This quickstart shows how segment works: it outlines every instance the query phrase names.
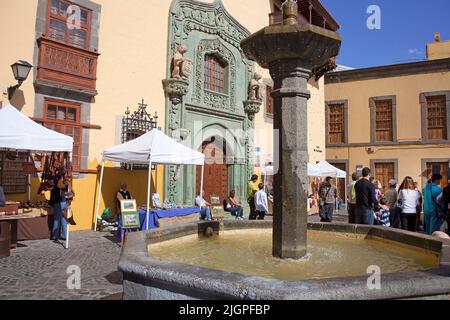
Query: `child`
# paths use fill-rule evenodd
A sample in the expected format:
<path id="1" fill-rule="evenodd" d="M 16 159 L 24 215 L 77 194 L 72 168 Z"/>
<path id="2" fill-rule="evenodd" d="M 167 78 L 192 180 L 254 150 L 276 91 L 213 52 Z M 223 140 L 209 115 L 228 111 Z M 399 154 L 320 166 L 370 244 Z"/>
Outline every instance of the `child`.
<path id="1" fill-rule="evenodd" d="M 380 201 L 380 206 L 376 208 L 374 215 L 375 215 L 375 220 L 379 226 L 380 225 L 381 225 L 385 227 L 389 227 L 391 226 L 390 221 L 390 212 L 389 208 L 386 204 L 386 202 L 385 198 L 381 198 Z"/>
<path id="2" fill-rule="evenodd" d="M 266 192 L 262 189 L 264 189 L 264 184 L 260 183 L 258 187 L 259 191 L 255 193 L 255 204 L 256 210 L 257 220 L 264 220 L 265 216 L 269 210 L 268 207 L 268 200 Z"/>

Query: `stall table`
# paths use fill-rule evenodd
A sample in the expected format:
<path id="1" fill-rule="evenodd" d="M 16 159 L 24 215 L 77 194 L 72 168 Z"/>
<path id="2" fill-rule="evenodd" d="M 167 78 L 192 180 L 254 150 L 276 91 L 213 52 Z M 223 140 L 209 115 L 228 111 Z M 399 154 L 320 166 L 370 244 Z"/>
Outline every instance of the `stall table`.
<path id="1" fill-rule="evenodd" d="M 33 219 L 34 217 L 28 214 L 21 214 L 17 215 L 11 215 L 7 216 L 5 215 L 0 216 L 0 221 L 4 221 L 9 223 L 11 226 L 11 248 L 13 249 L 17 248 L 17 244 L 18 226 L 18 221 L 20 221 L 28 219 Z"/>
<path id="2" fill-rule="evenodd" d="M 154 229 L 158 228 L 161 223 L 164 219 L 178 218 L 183 217 L 187 217 L 195 215 L 195 221 L 199 219 L 198 215 L 200 212 L 200 208 L 179 208 L 175 209 L 171 209 L 167 210 L 159 209 L 154 209 L 150 210 L 149 214 L 149 218 L 148 229 Z M 140 227 L 139 231 L 147 230 L 146 227 L 147 223 L 146 222 L 146 210 L 138 210 L 139 215 L 139 219 L 141 227 Z M 121 215 L 119 215 L 119 234 L 122 238 L 122 226 Z M 163 219 L 161 222 L 158 220 Z"/>

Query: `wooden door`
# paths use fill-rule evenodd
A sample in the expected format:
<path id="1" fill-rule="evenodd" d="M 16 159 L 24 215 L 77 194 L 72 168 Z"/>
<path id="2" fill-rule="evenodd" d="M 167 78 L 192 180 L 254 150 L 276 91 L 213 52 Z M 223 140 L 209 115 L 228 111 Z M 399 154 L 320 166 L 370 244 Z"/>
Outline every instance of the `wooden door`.
<path id="1" fill-rule="evenodd" d="M 379 180 L 381 184 L 383 187 L 383 194 L 389 187 L 389 182 L 391 179 L 395 179 L 395 164 L 393 163 L 376 163 L 375 166 L 375 179 Z"/>
<path id="2" fill-rule="evenodd" d="M 341 178 L 337 179 L 334 178 L 336 187 L 338 191 L 338 195 L 341 199 L 345 201 L 345 179 Z M 345 171 L 347 170 L 346 165 L 345 163 L 329 163 L 331 164 L 335 167 L 341 170 Z"/>
<path id="3" fill-rule="evenodd" d="M 427 163 L 427 177 L 429 177 L 433 174 L 441 174 L 443 178 L 441 181 L 441 187 L 443 188 L 447 186 L 447 182 L 449 177 L 449 162 L 435 162 L 431 163 Z"/>
<path id="4" fill-rule="evenodd" d="M 204 149 L 205 158 L 204 179 L 205 201 L 211 202 L 211 196 L 220 197 L 220 205 L 228 194 L 228 167 L 226 163 L 225 152 L 215 144 L 212 143 L 207 145 Z M 201 167 L 197 167 L 197 180 L 196 195 L 200 194 L 201 171 Z"/>

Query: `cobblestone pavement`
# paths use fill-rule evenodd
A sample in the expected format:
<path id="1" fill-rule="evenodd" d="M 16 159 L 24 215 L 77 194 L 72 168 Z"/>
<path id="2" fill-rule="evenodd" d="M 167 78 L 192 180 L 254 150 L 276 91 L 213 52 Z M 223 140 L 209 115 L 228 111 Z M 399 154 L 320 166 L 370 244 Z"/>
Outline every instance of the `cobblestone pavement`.
<path id="1" fill-rule="evenodd" d="M 62 300 L 99 299 L 113 296 L 119 296 L 122 291 L 122 274 L 116 270 L 120 253 L 120 244 L 111 233 L 97 233 L 89 231 L 70 232 L 70 248 L 65 250 L 62 243 L 55 243 L 49 240 L 25 241 L 19 243 L 19 248 L 11 251 L 11 257 L 0 259 L 0 300 L 30 299 L 45 300 L 43 299 Z M 68 276 L 67 269 L 71 265 L 79 266 L 81 271 L 81 290 L 68 290 L 67 285 Z M 346 222 L 348 216 L 344 209 L 334 214 L 334 222 Z M 320 221 L 318 214 L 311 211 L 308 222 L 316 222 Z M 267 216 L 267 220 L 271 220 L 272 216 Z"/>
<path id="2" fill-rule="evenodd" d="M 59 300 L 85 300 L 98 299 L 122 292 L 122 274 L 116 270 L 120 253 L 120 245 L 111 233 L 97 233 L 89 231 L 70 232 L 70 247 L 67 251 L 61 243 L 55 243 L 49 240 L 43 240 L 19 242 L 19 248 L 11 251 L 11 257 L 0 259 L 0 300 L 31 299 L 42 300 L 46 299 Z M 79 266 L 81 271 L 81 290 L 68 290 L 67 285 L 68 275 L 67 268 L 72 265 Z"/>

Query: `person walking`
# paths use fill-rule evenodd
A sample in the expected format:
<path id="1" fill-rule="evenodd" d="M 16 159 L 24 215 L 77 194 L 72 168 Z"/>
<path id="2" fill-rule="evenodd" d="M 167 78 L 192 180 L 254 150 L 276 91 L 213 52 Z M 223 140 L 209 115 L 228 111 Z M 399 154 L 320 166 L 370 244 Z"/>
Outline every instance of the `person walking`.
<path id="1" fill-rule="evenodd" d="M 347 186 L 348 202 L 348 223 L 350 224 L 354 224 L 355 222 L 356 197 L 355 186 L 355 185 L 359 178 L 358 177 L 357 173 L 353 173 L 352 176 L 352 182 Z"/>
<path id="2" fill-rule="evenodd" d="M 333 218 L 333 213 L 336 203 L 337 195 L 337 191 L 336 187 L 332 184 L 333 180 L 331 177 L 327 177 L 325 181 L 320 185 L 319 190 L 320 206 L 319 210 L 319 214 L 321 218 L 321 222 L 332 222 Z"/>
<path id="3" fill-rule="evenodd" d="M 398 199 L 397 182 L 394 178 L 389 181 L 389 189 L 385 192 L 385 196 L 386 204 L 389 208 L 390 216 L 390 223 L 391 227 L 399 229 L 401 228 L 401 223 L 400 214 L 401 210 L 398 206 Z"/>
<path id="4" fill-rule="evenodd" d="M 370 225 L 374 225 L 374 207 L 378 206 L 379 204 L 375 196 L 375 188 L 373 184 L 370 180 L 371 176 L 370 173 L 371 173 L 370 169 L 366 167 L 362 171 L 362 179 L 356 182 L 355 186 L 356 198 L 356 207 L 355 211 L 356 217 L 356 224 Z"/>
<path id="5" fill-rule="evenodd" d="M 264 184 L 260 183 L 258 187 L 258 189 L 259 189 L 255 195 L 255 211 L 257 218 L 257 220 L 264 220 L 267 213 L 269 211 L 268 206 L 268 201 L 267 194 L 264 190 Z"/>
<path id="6" fill-rule="evenodd" d="M 414 185 L 414 181 L 411 177 L 407 176 L 404 180 L 402 184 L 402 188 L 399 192 L 399 202 L 401 205 L 402 229 L 407 230 L 412 232 L 416 231 L 416 225 L 417 207 L 419 204 L 419 193 L 415 189 Z"/>
<path id="7" fill-rule="evenodd" d="M 247 185 L 247 200 L 250 207 L 250 211 L 249 220 L 256 220 L 255 197 L 254 199 L 254 197 L 258 189 L 256 185 L 257 180 L 258 182 L 258 177 L 257 175 L 253 175 Z"/>
<path id="8" fill-rule="evenodd" d="M 424 203 L 424 210 L 425 230 L 428 235 L 432 235 L 434 232 L 439 231 L 443 221 L 438 214 L 438 207 L 442 200 L 442 190 L 440 186 L 440 181 L 442 180 L 442 176 L 439 174 L 433 174 L 430 182 L 426 186 L 423 191 Z"/>

